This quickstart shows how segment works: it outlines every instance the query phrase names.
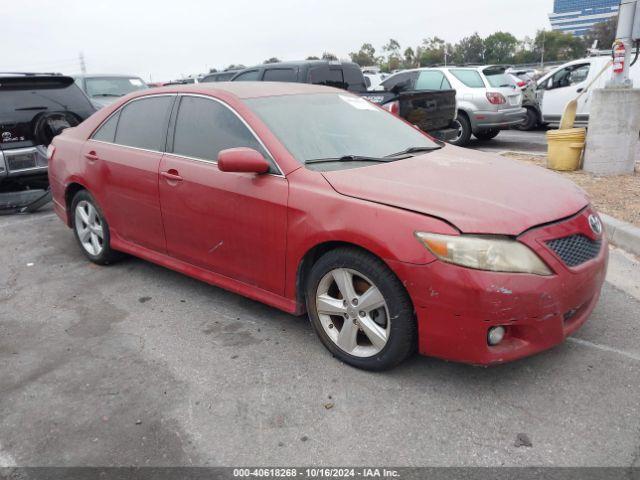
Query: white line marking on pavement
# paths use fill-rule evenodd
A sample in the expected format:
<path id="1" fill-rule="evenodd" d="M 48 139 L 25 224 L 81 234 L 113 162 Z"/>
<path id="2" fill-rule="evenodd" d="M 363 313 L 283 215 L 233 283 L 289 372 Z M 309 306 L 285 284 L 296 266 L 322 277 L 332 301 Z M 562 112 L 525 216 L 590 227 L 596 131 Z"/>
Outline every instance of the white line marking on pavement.
<path id="1" fill-rule="evenodd" d="M 594 348 L 599 350 L 618 354 L 637 361 L 640 361 L 640 355 L 633 353 L 621 350 L 611 347 L 594 343 L 574 337 L 571 337 L 566 340 L 574 343 L 588 347 Z"/>
<path id="2" fill-rule="evenodd" d="M 44 219 L 50 218 L 57 215 L 53 212 L 45 214 L 39 215 L 36 217 L 23 220 L 18 220 L 6 223 L 0 223 L 0 228 L 9 228 L 13 226 L 18 226 L 20 225 L 33 223 L 38 221 Z"/>

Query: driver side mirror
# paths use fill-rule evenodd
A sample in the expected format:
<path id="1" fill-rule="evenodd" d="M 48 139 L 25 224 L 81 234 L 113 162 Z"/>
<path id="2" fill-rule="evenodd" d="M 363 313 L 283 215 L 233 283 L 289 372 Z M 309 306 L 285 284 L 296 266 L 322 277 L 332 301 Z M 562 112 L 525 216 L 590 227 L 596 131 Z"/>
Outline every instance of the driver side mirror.
<path id="1" fill-rule="evenodd" d="M 250 148 L 242 147 L 240 148 L 233 148 L 220 151 L 218 157 L 218 169 L 223 172 L 229 172 L 252 173 L 261 174 L 269 171 L 270 165 L 260 152 Z"/>

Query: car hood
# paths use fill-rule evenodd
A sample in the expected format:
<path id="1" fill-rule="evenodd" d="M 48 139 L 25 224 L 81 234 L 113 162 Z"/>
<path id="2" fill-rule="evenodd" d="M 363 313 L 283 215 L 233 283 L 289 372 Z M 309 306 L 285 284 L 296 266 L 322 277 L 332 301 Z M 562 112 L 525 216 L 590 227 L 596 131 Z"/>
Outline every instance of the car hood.
<path id="1" fill-rule="evenodd" d="M 444 219 L 465 233 L 517 235 L 532 227 L 564 218 L 575 214 L 590 203 L 586 193 L 574 184 L 555 173 L 536 166 L 522 164 L 518 161 L 494 155 L 451 146 L 447 146 L 442 149 L 408 159 L 356 169 L 322 172 L 325 178 L 337 192 L 344 195 L 417 212 Z"/>

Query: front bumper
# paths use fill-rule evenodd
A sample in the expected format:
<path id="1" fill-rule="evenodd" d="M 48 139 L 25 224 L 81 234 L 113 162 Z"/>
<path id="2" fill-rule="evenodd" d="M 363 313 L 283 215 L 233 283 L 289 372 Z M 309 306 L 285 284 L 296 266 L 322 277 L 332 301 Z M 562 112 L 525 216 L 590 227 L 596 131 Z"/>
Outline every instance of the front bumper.
<path id="1" fill-rule="evenodd" d="M 533 249 L 555 271 L 554 275 L 544 276 L 478 271 L 437 261 L 424 265 L 414 265 L 397 262 L 391 265 L 407 288 L 414 304 L 418 322 L 420 354 L 448 360 L 480 365 L 500 364 L 538 353 L 561 343 L 585 323 L 597 303 L 606 273 L 608 258 L 608 246 L 605 238 L 596 257 L 572 269 L 566 265 L 543 243 L 554 238 L 561 238 L 577 232 L 588 235 L 588 215 L 593 212 L 588 209 L 566 221 L 532 230 L 520 236 L 519 240 Z M 504 340 L 497 346 L 489 346 L 487 342 L 488 329 L 494 326 L 504 326 L 507 332 Z"/>
<path id="2" fill-rule="evenodd" d="M 476 130 L 502 128 L 506 128 L 523 123 L 526 117 L 526 108 L 519 108 L 494 111 L 476 111 L 471 115 L 472 119 L 473 129 Z"/>

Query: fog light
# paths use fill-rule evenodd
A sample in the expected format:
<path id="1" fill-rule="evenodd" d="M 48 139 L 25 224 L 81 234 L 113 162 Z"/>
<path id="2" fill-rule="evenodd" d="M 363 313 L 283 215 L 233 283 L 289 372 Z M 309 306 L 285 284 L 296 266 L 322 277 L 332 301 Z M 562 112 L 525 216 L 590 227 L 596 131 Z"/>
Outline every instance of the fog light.
<path id="1" fill-rule="evenodd" d="M 501 326 L 496 326 L 498 327 L 493 327 L 489 329 L 487 339 L 489 345 L 492 346 L 498 345 L 503 339 L 505 334 L 505 328 Z"/>

